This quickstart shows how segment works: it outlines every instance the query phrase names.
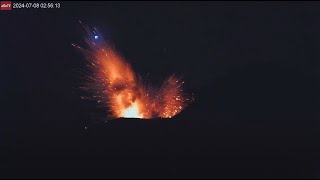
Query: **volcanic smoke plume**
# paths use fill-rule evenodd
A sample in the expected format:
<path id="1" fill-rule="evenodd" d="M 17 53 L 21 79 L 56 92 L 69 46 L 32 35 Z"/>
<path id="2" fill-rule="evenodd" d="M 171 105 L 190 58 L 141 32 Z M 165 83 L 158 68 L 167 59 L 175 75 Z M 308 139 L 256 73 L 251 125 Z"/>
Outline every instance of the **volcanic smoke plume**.
<path id="1" fill-rule="evenodd" d="M 163 83 L 161 87 L 151 87 L 153 86 L 143 84 L 141 78 L 133 70 L 130 64 L 122 57 L 109 45 L 103 39 L 95 28 L 92 32 L 89 28 L 85 27 L 87 34 L 85 41 L 87 45 L 87 48 L 83 48 L 77 45 L 71 44 L 82 51 L 87 58 L 88 62 L 87 65 L 90 69 L 84 89 L 89 90 L 92 95 L 89 99 L 95 99 L 98 103 L 102 103 L 105 107 L 109 109 L 112 117 L 117 118 L 121 117 L 130 118 L 141 118 L 145 119 L 156 118 L 170 118 L 181 112 L 187 105 L 190 100 L 187 97 L 183 92 L 181 79 L 173 75 L 166 79 Z"/>

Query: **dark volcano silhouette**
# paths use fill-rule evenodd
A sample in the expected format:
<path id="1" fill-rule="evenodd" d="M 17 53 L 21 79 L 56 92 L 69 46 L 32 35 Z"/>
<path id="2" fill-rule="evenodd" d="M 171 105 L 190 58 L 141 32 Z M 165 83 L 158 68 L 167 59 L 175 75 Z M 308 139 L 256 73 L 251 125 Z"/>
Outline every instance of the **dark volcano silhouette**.
<path id="1" fill-rule="evenodd" d="M 7 117 L 16 117 L 14 122 L 7 121 L 11 135 L 10 146 L 2 147 L 2 154 L 10 154 L 4 157 L 1 177 L 84 177 L 93 178 L 97 177 L 112 178 L 130 177 L 197 178 L 240 178 L 260 178 L 277 177 L 282 178 L 299 177 L 306 178 L 315 176 L 317 170 L 315 164 L 318 160 L 317 153 L 319 132 L 318 134 L 319 84 L 315 77 L 294 66 L 288 67 L 281 64 L 270 63 L 261 65 L 253 65 L 233 70 L 224 76 L 218 76 L 206 87 L 202 87 L 194 90 L 196 100 L 182 112 L 171 119 L 154 119 L 150 120 L 132 119 L 118 119 L 93 123 L 85 129 L 83 122 L 89 122 L 90 117 L 86 112 L 87 108 L 76 103 L 65 103 L 64 97 L 53 96 L 43 90 L 41 92 L 21 95 L 24 99 L 23 103 L 18 106 L 8 97 L 6 102 L 16 109 L 6 111 Z M 24 136 L 14 136 L 15 124 L 24 125 L 17 129 L 24 132 Z M 36 123 L 27 122 L 14 112 L 23 112 L 24 116 Z"/>

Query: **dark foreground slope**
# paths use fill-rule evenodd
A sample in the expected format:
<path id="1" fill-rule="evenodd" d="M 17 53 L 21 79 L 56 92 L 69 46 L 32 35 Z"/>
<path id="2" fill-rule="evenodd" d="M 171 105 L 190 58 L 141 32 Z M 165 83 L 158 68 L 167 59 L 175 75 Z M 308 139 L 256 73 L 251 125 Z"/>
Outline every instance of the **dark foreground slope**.
<path id="1" fill-rule="evenodd" d="M 9 95 L 5 100 L 3 124 L 1 128 L 1 170 L 0 177 L 8 177 L 81 178 L 170 178 L 280 178 L 310 178 L 319 177 L 319 168 L 320 164 L 319 153 L 319 94 L 320 90 L 317 78 L 298 68 L 284 66 L 277 64 L 266 64 L 264 65 L 254 65 L 233 71 L 227 75 L 215 78 L 207 87 L 195 90 L 197 100 L 177 116 L 171 119 L 155 119 L 151 120 L 125 119 L 111 120 L 106 122 L 90 123 L 90 114 L 95 108 L 78 100 L 52 94 L 44 90 L 14 94 L 20 100 L 12 101 Z"/>

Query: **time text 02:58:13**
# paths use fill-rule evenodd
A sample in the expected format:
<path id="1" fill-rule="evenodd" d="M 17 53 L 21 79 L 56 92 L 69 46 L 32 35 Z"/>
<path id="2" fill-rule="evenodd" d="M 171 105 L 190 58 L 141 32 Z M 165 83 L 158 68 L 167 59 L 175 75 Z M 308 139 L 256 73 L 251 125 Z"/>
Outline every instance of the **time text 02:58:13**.
<path id="1" fill-rule="evenodd" d="M 40 2 L 42 3 L 33 2 L 27 3 L 13 2 L 12 7 L 14 9 L 30 9 L 28 8 L 33 9 L 54 9 L 59 8 L 61 7 L 60 3 L 48 3 Z"/>

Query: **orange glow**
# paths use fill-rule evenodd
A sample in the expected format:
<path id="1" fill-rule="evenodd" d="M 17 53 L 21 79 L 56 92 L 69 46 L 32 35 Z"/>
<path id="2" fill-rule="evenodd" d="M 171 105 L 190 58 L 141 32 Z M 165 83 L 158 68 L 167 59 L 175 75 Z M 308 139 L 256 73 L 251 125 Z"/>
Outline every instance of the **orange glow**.
<path id="1" fill-rule="evenodd" d="M 92 38 L 97 32 L 89 32 L 89 37 L 86 39 L 89 49 L 85 50 L 75 44 L 74 46 L 82 50 L 88 58 L 88 65 L 91 71 L 88 80 L 87 89 L 92 90 L 94 99 L 108 107 L 113 117 L 117 118 L 121 117 L 130 118 L 140 118 L 147 119 L 160 117 L 163 118 L 170 118 L 181 112 L 187 105 L 188 99 L 183 95 L 182 88 L 182 83 L 176 76 L 172 76 L 165 80 L 162 86 L 155 90 L 155 88 L 151 89 L 144 85 L 133 70 L 130 64 L 105 42 L 101 39 Z"/>

